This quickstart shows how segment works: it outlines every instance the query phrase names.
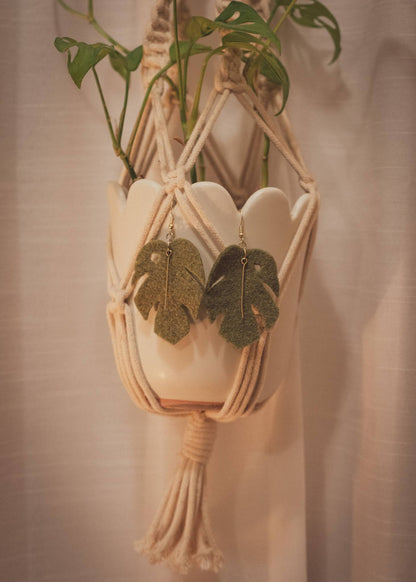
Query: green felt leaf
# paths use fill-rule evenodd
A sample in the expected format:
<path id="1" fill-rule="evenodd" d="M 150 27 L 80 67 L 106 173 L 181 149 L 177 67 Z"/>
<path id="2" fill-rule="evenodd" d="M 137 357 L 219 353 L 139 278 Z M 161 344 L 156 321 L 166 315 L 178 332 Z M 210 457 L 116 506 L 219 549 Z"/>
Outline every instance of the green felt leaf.
<path id="1" fill-rule="evenodd" d="M 185 239 L 176 239 L 170 244 L 171 256 L 167 257 L 168 244 L 161 240 L 154 240 L 146 244 L 137 255 L 133 280 L 133 284 L 139 280 L 144 274 L 148 277 L 141 283 L 134 299 L 136 306 L 143 317 L 147 320 L 152 306 L 157 310 L 154 328 L 155 333 L 171 343 L 175 344 L 189 333 L 190 325 L 190 318 L 196 321 L 204 290 L 205 276 L 201 258 L 198 249 L 189 241 Z"/>
<path id="2" fill-rule="evenodd" d="M 233 245 L 226 248 L 218 257 L 209 275 L 205 292 L 205 302 L 210 320 L 214 321 L 220 315 L 224 315 L 220 328 L 220 334 L 228 341 L 237 347 L 242 348 L 259 339 L 262 328 L 270 329 L 280 313 L 272 297 L 271 290 L 277 297 L 279 292 L 279 286 L 276 263 L 271 255 L 261 249 L 248 249 L 247 254 L 247 261 L 244 272 L 242 261 L 245 251 L 239 246 Z"/>
<path id="3" fill-rule="evenodd" d="M 268 40 L 281 51 L 280 41 L 276 35 L 266 22 L 261 17 L 254 8 L 241 2 L 232 1 L 225 9 L 215 20 L 214 22 L 219 28 L 255 34 Z"/>

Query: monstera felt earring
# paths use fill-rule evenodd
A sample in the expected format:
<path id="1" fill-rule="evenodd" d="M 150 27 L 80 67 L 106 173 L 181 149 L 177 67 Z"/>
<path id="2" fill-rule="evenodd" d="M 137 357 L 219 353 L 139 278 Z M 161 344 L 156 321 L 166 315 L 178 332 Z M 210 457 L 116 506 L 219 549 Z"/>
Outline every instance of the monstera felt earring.
<path id="1" fill-rule="evenodd" d="M 240 245 L 232 245 L 225 248 L 218 257 L 209 275 L 205 294 L 205 301 L 209 317 L 212 323 L 220 314 L 224 315 L 219 332 L 228 341 L 238 348 L 242 348 L 258 340 L 264 329 L 270 329 L 278 318 L 279 311 L 267 287 L 278 297 L 279 291 L 279 284 L 276 264 L 272 256 L 265 251 L 258 249 L 248 249 L 245 238 L 243 217 L 240 218 Z"/>
<path id="2" fill-rule="evenodd" d="M 189 333 L 190 327 L 190 317 L 194 322 L 197 318 L 204 291 L 205 276 L 201 257 L 197 248 L 188 240 L 181 238 L 175 240 L 175 231 L 172 201 L 168 231 L 166 241 L 155 239 L 146 244 L 139 252 L 136 259 L 132 283 L 136 284 L 143 275 L 149 275 L 139 287 L 134 299 L 135 305 L 146 321 L 153 305 L 157 311 L 154 324 L 154 333 L 171 343 L 175 344 Z"/>

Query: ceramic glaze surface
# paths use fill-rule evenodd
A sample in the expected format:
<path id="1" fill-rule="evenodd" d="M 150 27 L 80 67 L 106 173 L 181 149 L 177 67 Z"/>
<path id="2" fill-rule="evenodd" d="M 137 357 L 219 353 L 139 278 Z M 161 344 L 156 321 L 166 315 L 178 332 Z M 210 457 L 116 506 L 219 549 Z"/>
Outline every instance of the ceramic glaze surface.
<path id="1" fill-rule="evenodd" d="M 211 324 L 207 317 L 192 324 L 190 334 L 173 346 L 153 333 L 155 312 L 152 308 L 148 321 L 144 320 L 135 307 L 133 297 L 129 299 L 135 322 L 136 343 L 144 372 L 150 385 L 159 397 L 164 399 L 203 402 L 223 402 L 227 396 L 234 383 L 241 352 L 222 338 L 219 334 L 219 319 Z M 244 220 L 246 240 L 249 248 L 259 248 L 271 253 L 280 269 L 309 201 L 309 195 L 305 194 L 299 199 L 291 212 L 287 198 L 283 192 L 276 188 L 268 187 L 257 191 L 249 199 L 241 210 Z M 144 179 L 135 182 L 130 189 L 127 200 L 123 188 L 117 183 L 111 182 L 108 188 L 111 240 L 115 263 L 119 276 L 123 277 L 135 259 L 141 234 L 152 215 L 152 210 L 163 195 L 162 188 L 157 182 Z M 297 315 L 299 289 L 307 240 L 296 260 L 293 272 L 279 301 L 280 316 L 271 333 L 268 358 L 263 375 L 264 383 L 259 401 L 269 397 L 279 386 L 285 375 L 290 358 Z M 209 221 L 213 224 L 226 245 L 239 244 L 239 235 L 240 214 L 228 192 L 220 185 L 209 182 L 201 182 L 192 185 L 194 196 Z M 177 205 L 174 210 L 176 236 L 190 240 L 199 249 L 207 277 L 216 258 L 207 248 L 195 230 L 190 226 Z M 167 218 L 157 238 L 165 239 L 168 223 Z"/>

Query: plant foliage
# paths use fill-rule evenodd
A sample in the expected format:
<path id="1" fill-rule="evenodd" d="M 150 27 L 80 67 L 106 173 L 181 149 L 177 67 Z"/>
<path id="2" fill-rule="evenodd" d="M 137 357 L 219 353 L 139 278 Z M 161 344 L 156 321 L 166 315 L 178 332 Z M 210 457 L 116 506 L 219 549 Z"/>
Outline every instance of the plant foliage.
<path id="1" fill-rule="evenodd" d="M 317 0 L 275 0 L 269 20 L 265 21 L 254 8 L 242 2 L 233 1 L 214 19 L 198 16 L 191 17 L 185 25 L 185 39 L 179 40 L 177 21 L 177 1 L 173 0 L 174 26 L 175 40 L 169 50 L 169 61 L 153 78 L 150 82 L 125 150 L 121 142 L 130 86 L 130 76 L 140 65 L 143 54 L 143 47 L 139 46 L 130 51 L 108 34 L 98 23 L 94 13 L 93 0 L 89 0 L 86 14 L 74 9 L 63 0 L 56 0 L 64 9 L 88 22 L 107 42 L 86 43 L 69 37 L 59 37 L 55 39 L 55 48 L 62 53 L 67 53 L 67 67 L 70 75 L 77 87 L 81 87 L 84 77 L 92 70 L 97 85 L 115 153 L 122 159 L 133 181 L 137 176 L 130 158 L 135 138 L 153 86 L 161 78 L 165 78 L 178 96 L 180 113 L 185 143 L 188 139 L 198 119 L 200 100 L 207 66 L 213 57 L 231 50 L 241 57 L 243 78 L 256 93 L 259 75 L 263 75 L 271 83 L 281 90 L 282 103 L 277 115 L 284 109 L 289 95 L 290 83 L 288 74 L 281 58 L 281 42 L 277 34 L 284 21 L 289 18 L 298 25 L 309 28 L 319 28 L 327 31 L 335 45 L 331 63 L 337 59 L 341 51 L 341 34 L 336 18 L 325 5 Z M 114 70 L 125 80 L 125 97 L 118 125 L 114 125 L 108 110 L 96 66 L 107 57 Z M 188 83 L 189 59 L 196 55 L 205 55 L 201 68 L 191 108 L 189 106 Z M 263 186 L 267 184 L 268 157 L 263 156 L 262 166 Z M 220 33 L 212 46 L 199 42 L 215 32 Z M 170 70 L 175 65 L 178 73 L 177 83 L 169 76 Z M 272 22 L 279 9 L 283 10 L 276 25 L 272 26 Z M 198 180 L 195 166 L 190 173 L 192 181 Z M 199 179 L 203 180 L 204 176 L 201 164 Z M 268 151 L 267 136 L 264 151 Z"/>
<path id="2" fill-rule="evenodd" d="M 88 44 L 84 42 L 80 42 L 70 37 L 57 37 L 54 43 L 57 50 L 62 53 L 67 52 L 68 56 L 67 64 L 69 73 L 77 87 L 80 88 L 85 75 L 103 59 L 108 56 L 112 66 L 125 80 L 132 71 L 137 69 L 141 61 L 144 47 L 140 46 L 124 55 L 112 46 L 104 43 L 100 43 Z M 76 47 L 76 52 L 74 58 L 70 50 Z"/>
<path id="3" fill-rule="evenodd" d="M 330 10 L 323 4 L 317 0 L 310 0 L 306 2 L 296 2 L 293 7 L 290 14 L 291 19 L 298 25 L 311 28 L 322 28 L 326 30 L 330 36 L 334 44 L 334 52 L 330 63 L 336 62 L 341 52 L 341 32 L 337 20 Z M 290 5 L 290 0 L 276 0 L 276 5 L 286 7 Z"/>

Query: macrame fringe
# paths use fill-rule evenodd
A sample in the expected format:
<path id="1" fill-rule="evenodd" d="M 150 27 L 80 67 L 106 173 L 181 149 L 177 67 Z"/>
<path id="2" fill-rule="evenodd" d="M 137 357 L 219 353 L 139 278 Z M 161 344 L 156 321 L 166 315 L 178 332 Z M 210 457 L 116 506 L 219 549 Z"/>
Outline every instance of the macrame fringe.
<path id="1" fill-rule="evenodd" d="M 186 428 L 181 461 L 165 496 L 145 538 L 135 545 L 136 550 L 146 556 L 151 563 L 166 561 L 171 568 L 183 574 L 188 573 L 193 564 L 204 570 L 219 571 L 223 564 L 223 555 L 217 546 L 212 533 L 207 512 L 205 495 L 206 467 L 215 438 L 216 422 L 207 418 L 204 413 L 197 412 L 190 417 Z"/>

